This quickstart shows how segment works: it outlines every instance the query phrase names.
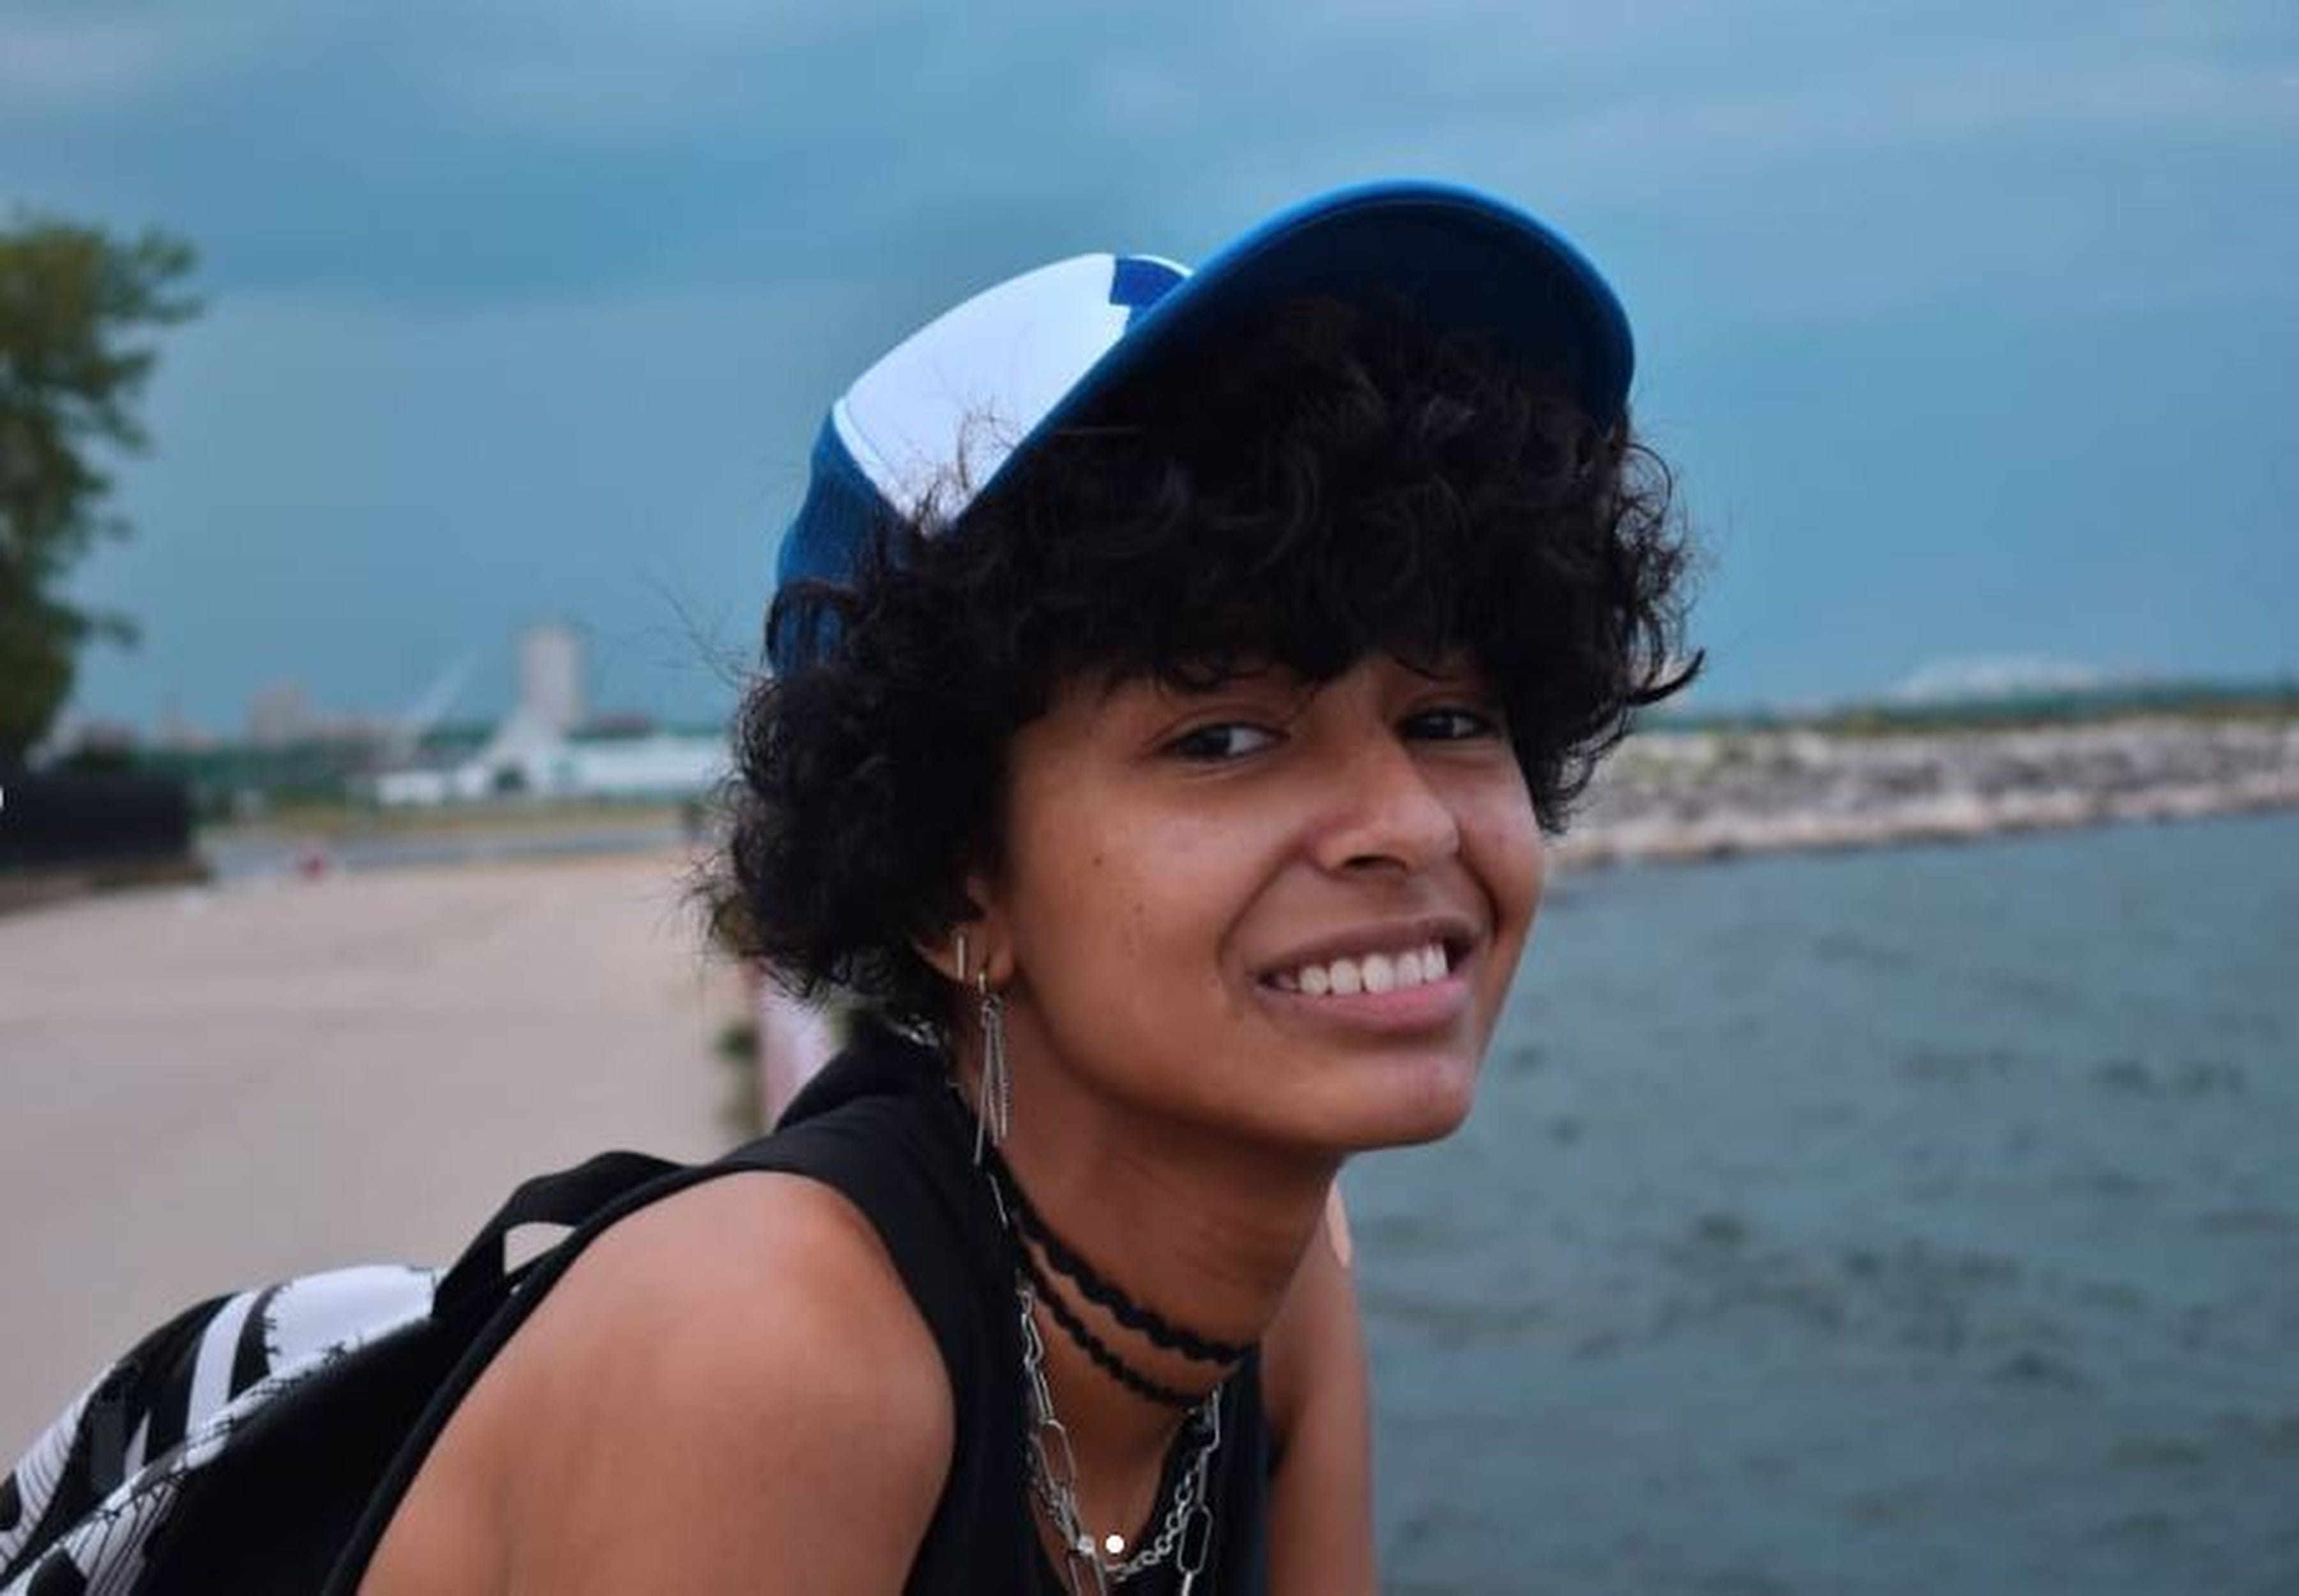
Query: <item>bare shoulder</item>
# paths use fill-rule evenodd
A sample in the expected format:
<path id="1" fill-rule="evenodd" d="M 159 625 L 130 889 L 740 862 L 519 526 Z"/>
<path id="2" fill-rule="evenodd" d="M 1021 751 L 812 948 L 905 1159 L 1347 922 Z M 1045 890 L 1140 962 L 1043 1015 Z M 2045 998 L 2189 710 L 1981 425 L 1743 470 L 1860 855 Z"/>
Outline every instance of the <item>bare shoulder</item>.
<path id="1" fill-rule="evenodd" d="M 411 1489 L 361 1589 L 374 1596 L 406 1592 L 710 1591 L 755 1586 L 829 1593 L 899 1591 L 947 1474 L 953 1436 L 952 1401 L 934 1342 L 867 1221 L 834 1190 L 802 1177 L 755 1172 L 716 1178 L 644 1209 L 592 1243 L 474 1387 Z"/>

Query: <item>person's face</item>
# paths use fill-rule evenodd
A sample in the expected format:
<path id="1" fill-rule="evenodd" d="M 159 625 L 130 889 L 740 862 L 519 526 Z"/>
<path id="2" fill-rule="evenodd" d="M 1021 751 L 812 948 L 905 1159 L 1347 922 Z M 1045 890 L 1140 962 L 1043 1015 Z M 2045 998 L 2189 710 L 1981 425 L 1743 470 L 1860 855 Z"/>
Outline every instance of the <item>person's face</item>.
<path id="1" fill-rule="evenodd" d="M 1468 1112 L 1478 1068 L 1535 913 L 1543 874 L 1539 827 L 1496 702 L 1467 666 L 1433 677 L 1376 655 L 1321 686 L 1272 669 L 1196 694 L 1143 680 L 1070 679 L 1011 747 L 1002 860 L 972 882 L 992 941 L 1010 960 L 1008 1023 L 1019 1070 L 1058 1069 L 1083 1093 L 1213 1135 L 1332 1153 L 1444 1135 Z"/>

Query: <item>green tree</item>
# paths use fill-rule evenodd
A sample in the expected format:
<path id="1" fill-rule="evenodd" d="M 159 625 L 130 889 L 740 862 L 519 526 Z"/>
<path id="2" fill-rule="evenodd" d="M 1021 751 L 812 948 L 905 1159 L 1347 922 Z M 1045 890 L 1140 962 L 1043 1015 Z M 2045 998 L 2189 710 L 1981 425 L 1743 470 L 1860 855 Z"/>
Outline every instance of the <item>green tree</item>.
<path id="1" fill-rule="evenodd" d="M 186 320 L 200 307 L 180 287 L 195 265 L 193 248 L 178 237 L 154 230 L 129 239 L 45 216 L 20 214 L 0 229 L 0 763 L 19 762 L 46 731 L 71 690 L 80 648 L 93 638 L 132 643 L 136 630 L 127 617 L 76 607 L 62 591 L 65 577 L 101 538 L 126 536 L 129 524 L 104 506 L 113 483 L 98 462 L 103 453 L 137 453 L 149 445 L 136 407 L 158 352 L 141 334 Z"/>

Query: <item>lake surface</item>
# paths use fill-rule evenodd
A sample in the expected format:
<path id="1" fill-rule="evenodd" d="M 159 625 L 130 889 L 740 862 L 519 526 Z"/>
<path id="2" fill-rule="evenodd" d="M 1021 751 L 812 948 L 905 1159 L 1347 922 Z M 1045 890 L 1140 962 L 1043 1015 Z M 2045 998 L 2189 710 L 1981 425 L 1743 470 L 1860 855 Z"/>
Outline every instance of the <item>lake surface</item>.
<path id="1" fill-rule="evenodd" d="M 1443 1146 L 1364 1159 L 1348 1175 L 1375 1370 L 1380 1530 L 1390 1596 L 1556 1592 L 1579 1596 L 2289 1596 L 2299 1592 L 2299 816 L 2285 814 L 1893 851 L 1582 874 L 1553 889 L 1468 1128 Z"/>

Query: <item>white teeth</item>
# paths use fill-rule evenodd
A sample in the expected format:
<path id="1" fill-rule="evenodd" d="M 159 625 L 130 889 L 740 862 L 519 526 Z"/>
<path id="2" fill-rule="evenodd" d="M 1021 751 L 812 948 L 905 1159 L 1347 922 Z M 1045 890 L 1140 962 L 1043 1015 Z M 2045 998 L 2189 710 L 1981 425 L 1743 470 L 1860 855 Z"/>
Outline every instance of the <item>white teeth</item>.
<path id="1" fill-rule="evenodd" d="M 1449 973 L 1449 959 L 1441 943 L 1433 942 L 1421 947 L 1395 953 L 1371 953 L 1357 959 L 1344 958 L 1321 963 L 1310 963 L 1272 978 L 1276 987 L 1312 996 L 1385 993 L 1445 979 Z"/>

